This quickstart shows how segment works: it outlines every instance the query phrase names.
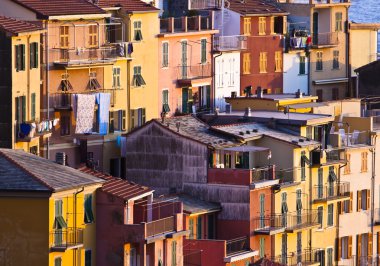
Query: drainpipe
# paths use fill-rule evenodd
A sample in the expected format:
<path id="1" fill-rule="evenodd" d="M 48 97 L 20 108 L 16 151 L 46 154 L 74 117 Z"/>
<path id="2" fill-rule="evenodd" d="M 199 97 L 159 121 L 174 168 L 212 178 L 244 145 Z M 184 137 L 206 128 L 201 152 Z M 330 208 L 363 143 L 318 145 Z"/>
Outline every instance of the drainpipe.
<path id="1" fill-rule="evenodd" d="M 372 241 L 373 243 L 374 235 L 374 211 L 374 206 L 375 190 L 376 166 L 376 140 L 377 136 L 375 135 L 373 139 L 373 144 L 374 148 L 370 149 L 370 151 L 372 154 L 372 168 L 371 187 L 371 227 Z M 376 265 L 378 265 L 378 260 L 376 260 Z"/>
<path id="2" fill-rule="evenodd" d="M 346 7 L 346 12 L 347 16 L 345 24 L 346 24 L 345 34 L 346 42 L 346 77 L 348 77 L 348 82 L 346 86 L 347 91 L 349 96 L 352 96 L 351 85 L 351 62 L 350 40 L 350 36 L 349 32 L 350 32 L 349 26 L 348 15 L 348 11 L 349 7 Z"/>
<path id="3" fill-rule="evenodd" d="M 50 71 L 49 62 L 49 31 L 48 22 L 46 19 L 45 24 L 45 26 L 46 30 L 45 37 L 46 65 L 46 109 L 47 114 L 46 117 L 48 121 L 50 118 L 50 109 L 49 90 L 49 69 Z M 50 138 L 47 138 L 46 149 L 46 153 L 45 157 L 46 159 L 50 159 L 49 153 L 50 143 Z"/>
<path id="4" fill-rule="evenodd" d="M 31 114 L 31 106 L 30 84 L 30 65 L 29 65 L 26 67 L 27 71 L 27 100 L 28 106 L 27 110 L 28 114 Z M 29 57 L 30 57 L 30 42 L 31 35 L 27 35 L 27 49 Z M 30 58 L 28 63 L 30 64 Z M 26 117 L 30 117 L 29 115 Z M 26 119 L 29 120 L 29 119 L 30 118 Z M 26 63 L 25 65 L 27 65 Z"/>
<path id="5" fill-rule="evenodd" d="M 216 72 L 215 68 L 216 62 L 216 58 L 220 57 L 222 54 L 222 52 L 219 53 L 219 54 L 214 57 L 214 62 L 212 67 L 213 79 L 213 93 L 214 91 L 213 99 L 214 97 L 213 103 L 214 101 L 213 105 L 215 111 L 216 105 L 216 86 L 215 77 L 214 79 Z M 213 46 L 214 42 L 214 40 L 212 44 Z"/>
<path id="6" fill-rule="evenodd" d="M 73 219 L 74 219 L 73 222 L 74 238 L 74 242 L 76 243 L 77 239 L 76 229 L 77 225 L 77 195 L 85 190 L 83 186 L 80 190 L 75 192 L 74 195 L 74 200 L 73 205 L 74 203 L 73 210 L 74 208 Z M 74 251 L 73 262 L 73 266 L 77 265 L 76 264 L 77 258 L 77 249 L 72 250 Z"/>

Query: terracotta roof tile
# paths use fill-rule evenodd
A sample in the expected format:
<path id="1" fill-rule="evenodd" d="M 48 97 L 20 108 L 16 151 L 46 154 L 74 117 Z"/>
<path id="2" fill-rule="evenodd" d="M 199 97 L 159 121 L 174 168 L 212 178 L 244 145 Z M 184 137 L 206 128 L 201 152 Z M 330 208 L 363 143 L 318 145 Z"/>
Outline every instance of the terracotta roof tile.
<path id="1" fill-rule="evenodd" d="M 243 15 L 260 15 L 271 14 L 275 13 L 276 14 L 283 14 L 288 12 L 282 10 L 273 4 L 267 2 L 263 0 L 230 0 L 229 2 L 230 4 L 229 9 Z"/>
<path id="2" fill-rule="evenodd" d="M 127 12 L 131 12 L 136 11 L 134 12 L 151 11 L 156 11 L 160 10 L 151 5 L 139 0 L 99 0 L 98 6 L 103 8 L 118 7 L 122 8 L 123 10 Z"/>
<path id="3" fill-rule="evenodd" d="M 11 0 L 37 13 L 39 18 L 44 17 L 66 15 L 76 15 L 99 14 L 104 14 L 105 12 L 104 10 L 86 0 Z"/>
<path id="4" fill-rule="evenodd" d="M 0 16 L 0 30 L 2 30 L 13 35 L 17 35 L 18 33 L 35 31 L 43 29 L 40 26 L 24 21 L 6 17 L 4 16 Z"/>

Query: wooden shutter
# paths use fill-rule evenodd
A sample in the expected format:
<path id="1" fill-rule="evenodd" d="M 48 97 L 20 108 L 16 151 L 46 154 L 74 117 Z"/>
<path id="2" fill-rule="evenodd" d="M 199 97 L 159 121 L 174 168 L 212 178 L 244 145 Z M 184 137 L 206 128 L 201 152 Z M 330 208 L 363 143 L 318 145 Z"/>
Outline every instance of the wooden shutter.
<path id="1" fill-rule="evenodd" d="M 361 196 L 361 192 L 359 189 L 357 192 L 357 211 L 360 211 L 361 209 L 362 201 Z"/>
<path id="2" fill-rule="evenodd" d="M 35 106 L 36 108 L 36 93 L 32 93 L 31 96 L 31 119 L 34 120 L 35 118 L 36 110 Z"/>
<path id="3" fill-rule="evenodd" d="M 350 195 L 349 208 L 349 212 L 352 213 L 353 209 L 353 193 L 351 190 Z"/>
<path id="4" fill-rule="evenodd" d="M 380 252 L 380 232 L 377 232 L 377 253 L 379 256 Z"/>
<path id="5" fill-rule="evenodd" d="M 339 215 L 343 213 L 343 206 L 342 202 L 338 202 L 337 204 L 338 214 Z"/>
<path id="6" fill-rule="evenodd" d="M 22 122 L 25 122 L 26 120 L 26 96 L 21 96 L 22 104 Z"/>
<path id="7" fill-rule="evenodd" d="M 34 43 L 30 43 L 29 48 L 30 53 L 29 54 L 29 65 L 30 69 L 34 68 L 35 64 L 35 58 Z"/>
<path id="8" fill-rule="evenodd" d="M 348 236 L 348 253 L 347 251 L 348 258 L 351 258 L 352 256 L 352 236 Z"/>
<path id="9" fill-rule="evenodd" d="M 368 233 L 368 256 L 372 256 L 373 252 L 373 237 L 372 233 Z"/>
<path id="10" fill-rule="evenodd" d="M 357 256 L 359 260 L 362 255 L 361 252 L 361 241 L 362 237 L 361 235 L 357 235 Z"/>
<path id="11" fill-rule="evenodd" d="M 336 259 L 338 262 L 341 258 L 342 244 L 342 238 L 338 238 L 336 239 L 337 245 L 336 243 L 337 247 L 337 251 L 336 253 L 337 255 Z"/>
<path id="12" fill-rule="evenodd" d="M 25 70 L 25 46 L 23 43 L 21 46 L 21 70 Z"/>
<path id="13" fill-rule="evenodd" d="M 371 209 L 370 200 L 371 191 L 368 189 L 367 190 L 367 194 L 366 192 L 367 200 L 366 198 L 367 202 L 366 208 L 367 207 L 366 209 L 368 210 Z"/>

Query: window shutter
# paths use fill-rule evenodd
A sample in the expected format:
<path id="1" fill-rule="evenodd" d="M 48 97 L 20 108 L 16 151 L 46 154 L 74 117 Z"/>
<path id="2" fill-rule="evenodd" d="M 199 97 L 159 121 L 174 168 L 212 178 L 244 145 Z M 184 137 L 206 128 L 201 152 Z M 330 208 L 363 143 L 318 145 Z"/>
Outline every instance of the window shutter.
<path id="1" fill-rule="evenodd" d="M 338 202 L 337 204 L 338 214 L 339 215 L 343 213 L 343 206 L 342 202 Z"/>
<path id="2" fill-rule="evenodd" d="M 342 238 L 337 238 L 336 241 L 336 261 L 339 261 L 341 258 L 342 242 Z"/>
<path id="3" fill-rule="evenodd" d="M 122 123 L 121 128 L 123 131 L 126 130 L 126 110 L 122 110 Z"/>
<path id="4" fill-rule="evenodd" d="M 362 202 L 361 196 L 361 192 L 359 189 L 357 192 L 357 211 L 360 211 L 361 209 L 361 204 L 362 206 L 361 202 Z"/>
<path id="5" fill-rule="evenodd" d="M 25 70 L 25 46 L 23 43 L 21 46 L 21 70 Z"/>
<path id="6" fill-rule="evenodd" d="M 361 235 L 357 235 L 357 256 L 359 260 L 362 255 L 361 252 L 361 241 L 362 237 Z"/>
<path id="7" fill-rule="evenodd" d="M 34 51 L 34 43 L 30 43 L 29 48 L 30 52 L 29 57 L 29 65 L 30 69 L 34 68 L 34 62 L 35 58 Z"/>
<path id="8" fill-rule="evenodd" d="M 25 122 L 26 120 L 26 96 L 21 96 L 22 102 L 22 122 Z"/>
<path id="9" fill-rule="evenodd" d="M 373 237 L 372 233 L 368 233 L 368 256 L 372 256 L 373 252 Z"/>
<path id="10" fill-rule="evenodd" d="M 352 256 L 352 236 L 348 236 L 348 258 L 351 258 Z"/>
<path id="11" fill-rule="evenodd" d="M 367 200 L 366 198 L 367 203 L 366 201 L 367 205 L 366 206 L 367 208 L 366 207 L 367 210 L 371 209 L 370 201 L 371 193 L 370 189 L 367 189 L 367 194 L 366 192 Z"/>
<path id="12" fill-rule="evenodd" d="M 21 70 L 19 69 L 20 67 L 19 62 L 20 64 L 20 47 L 21 46 L 17 45 L 15 47 L 15 65 L 16 71 L 17 71 Z"/>
<path id="13" fill-rule="evenodd" d="M 349 207 L 349 212 L 352 213 L 353 209 L 353 192 L 350 192 L 350 196 Z"/>
<path id="14" fill-rule="evenodd" d="M 380 232 L 377 232 L 377 253 L 379 256 L 380 252 Z"/>
<path id="15" fill-rule="evenodd" d="M 34 120 L 35 118 L 35 114 L 36 112 L 35 107 L 36 95 L 37 94 L 33 93 L 31 95 L 31 119 Z"/>

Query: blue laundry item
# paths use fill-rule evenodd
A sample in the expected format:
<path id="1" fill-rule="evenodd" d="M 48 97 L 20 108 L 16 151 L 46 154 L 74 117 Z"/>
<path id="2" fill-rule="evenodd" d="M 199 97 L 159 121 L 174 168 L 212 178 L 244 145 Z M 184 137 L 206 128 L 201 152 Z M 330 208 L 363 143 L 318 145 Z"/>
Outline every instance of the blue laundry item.
<path id="1" fill-rule="evenodd" d="M 121 136 L 117 136 L 116 141 L 117 147 L 120 147 L 121 145 Z"/>
<path id="2" fill-rule="evenodd" d="M 104 135 L 108 134 L 109 122 L 109 117 L 110 97 L 111 97 L 110 93 L 97 93 L 96 96 L 96 103 L 98 104 L 98 108 L 97 115 L 99 123 L 99 134 Z"/>
<path id="3" fill-rule="evenodd" d="M 133 43 L 128 43 L 128 47 L 127 51 L 128 49 L 128 54 L 132 54 L 133 52 Z"/>
<path id="4" fill-rule="evenodd" d="M 22 123 L 20 126 L 20 132 L 21 132 L 23 136 L 28 136 L 32 129 L 32 126 L 30 124 Z"/>

